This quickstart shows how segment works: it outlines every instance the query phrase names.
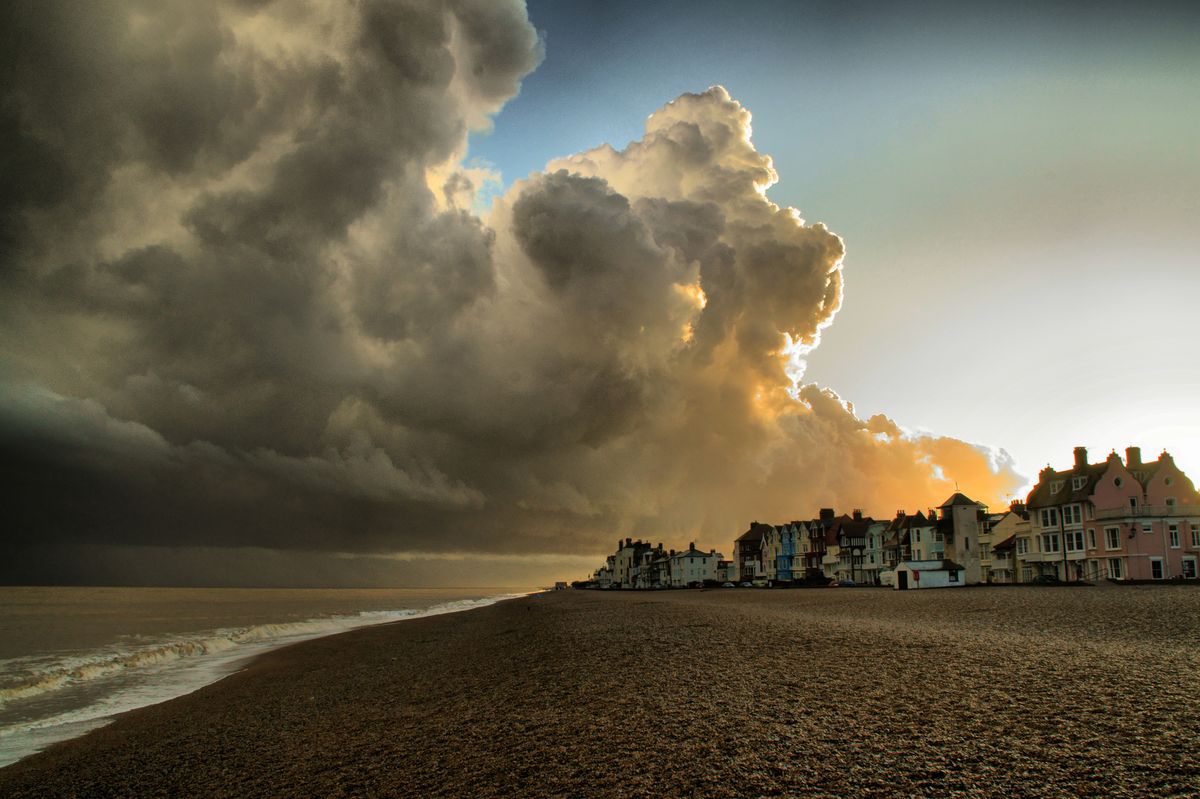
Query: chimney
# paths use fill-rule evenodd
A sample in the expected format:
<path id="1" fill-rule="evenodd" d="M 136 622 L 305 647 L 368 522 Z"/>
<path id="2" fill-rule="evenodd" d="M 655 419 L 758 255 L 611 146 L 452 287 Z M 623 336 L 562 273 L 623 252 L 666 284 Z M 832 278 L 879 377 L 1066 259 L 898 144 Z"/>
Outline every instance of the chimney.
<path id="1" fill-rule="evenodd" d="M 689 551 L 695 550 L 695 542 L 693 541 L 694 542 L 689 542 Z"/>
<path id="2" fill-rule="evenodd" d="M 1014 512 L 1023 512 L 1025 508 L 1025 503 L 1020 500 L 1012 500 L 1010 503 L 1010 510 Z"/>
<path id="3" fill-rule="evenodd" d="M 625 540 L 625 545 L 627 546 L 631 546 L 632 544 L 632 538 L 628 536 Z"/>
<path id="4" fill-rule="evenodd" d="M 896 512 L 896 517 L 899 518 L 903 518 L 906 514 L 904 510 L 899 508 Z"/>
<path id="5" fill-rule="evenodd" d="M 852 512 L 852 516 L 855 521 L 862 521 L 863 513 L 861 509 L 854 509 Z"/>
<path id="6" fill-rule="evenodd" d="M 1080 446 L 1074 447 L 1074 455 L 1075 461 L 1074 466 L 1075 470 L 1081 471 L 1087 468 L 1087 448 Z"/>
<path id="7" fill-rule="evenodd" d="M 1140 447 L 1128 447 L 1126 450 L 1126 462 L 1127 468 L 1131 469 L 1139 468 L 1142 464 Z"/>
<path id="8" fill-rule="evenodd" d="M 822 522 L 831 522 L 835 519 L 834 509 L 830 508 L 821 508 L 819 512 L 819 517 Z"/>

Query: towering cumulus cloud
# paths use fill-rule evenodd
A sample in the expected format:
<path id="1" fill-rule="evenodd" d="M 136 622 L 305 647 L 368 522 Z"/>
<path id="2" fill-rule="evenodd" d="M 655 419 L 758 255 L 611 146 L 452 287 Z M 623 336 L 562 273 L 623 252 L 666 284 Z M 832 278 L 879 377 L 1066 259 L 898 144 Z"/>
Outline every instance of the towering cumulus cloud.
<path id="1" fill-rule="evenodd" d="M 593 554 L 626 532 L 724 545 L 750 518 L 783 519 L 810 514 L 819 503 L 889 511 L 934 500 L 956 481 L 993 501 L 1020 481 L 988 452 L 951 439 L 906 436 L 887 418 L 860 419 L 830 391 L 800 384 L 804 356 L 841 305 L 843 245 L 839 237 L 765 198 L 776 173 L 750 141 L 750 114 L 718 87 L 679 98 L 649 117 L 644 137 L 620 152 L 607 146 L 559 161 L 510 188 L 484 220 L 468 211 L 476 176 L 460 168 L 470 130 L 483 128 L 542 56 L 539 42 L 518 1 L 140 3 L 11 4 L 5 9 L 4 184 L 0 189 L 0 426 L 6 499 L 3 580 L 87 579 L 89 562 L 137 570 L 137 553 L 192 552 L 211 569 L 246 552 L 294 565 L 288 554 L 476 553 L 491 557 Z"/>

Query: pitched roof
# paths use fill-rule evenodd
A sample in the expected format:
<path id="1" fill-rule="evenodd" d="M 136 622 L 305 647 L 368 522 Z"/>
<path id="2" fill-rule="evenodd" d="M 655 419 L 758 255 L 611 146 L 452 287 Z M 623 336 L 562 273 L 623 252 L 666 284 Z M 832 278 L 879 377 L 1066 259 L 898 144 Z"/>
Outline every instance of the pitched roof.
<path id="1" fill-rule="evenodd" d="M 1004 549 L 1012 549 L 1015 545 L 1015 534 L 993 545 L 992 550 L 994 551 Z"/>
<path id="2" fill-rule="evenodd" d="M 942 509 L 958 506 L 978 506 L 978 503 L 970 499 L 960 492 L 955 492 L 951 497 L 946 500 L 943 504 L 938 507 Z"/>
<path id="3" fill-rule="evenodd" d="M 760 541 L 765 533 L 772 526 L 756 522 L 753 522 L 748 530 L 737 538 L 736 541 Z"/>
<path id="4" fill-rule="evenodd" d="M 1094 493 L 1096 484 L 1108 470 L 1113 461 L 1106 461 L 1098 464 L 1089 464 L 1080 470 L 1072 469 L 1061 471 L 1049 469 L 1043 470 L 1038 483 L 1031 491 L 1025 503 L 1027 508 L 1038 508 L 1085 501 Z M 1075 478 L 1084 478 L 1079 488 L 1075 488 Z M 1059 491 L 1053 491 L 1055 483 L 1059 484 Z M 1115 463 L 1120 463 L 1118 458 Z"/>

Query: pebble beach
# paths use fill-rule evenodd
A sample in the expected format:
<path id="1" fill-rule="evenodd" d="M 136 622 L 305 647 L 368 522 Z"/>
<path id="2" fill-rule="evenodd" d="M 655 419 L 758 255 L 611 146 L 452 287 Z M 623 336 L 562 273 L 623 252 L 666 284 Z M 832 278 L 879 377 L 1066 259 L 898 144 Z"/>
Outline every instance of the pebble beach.
<path id="1" fill-rule="evenodd" d="M 466 612 L 383 625 L 310 641 L 266 654 L 235 675 L 181 698 L 121 715 L 113 724 L 0 769 L 0 796 L 280 796 L 551 797 L 1200 796 L 1200 590 L 1189 586 L 999 587 L 900 592 L 877 589 L 762 590 L 728 589 L 640 592 L 562 591 L 525 597 Z"/>

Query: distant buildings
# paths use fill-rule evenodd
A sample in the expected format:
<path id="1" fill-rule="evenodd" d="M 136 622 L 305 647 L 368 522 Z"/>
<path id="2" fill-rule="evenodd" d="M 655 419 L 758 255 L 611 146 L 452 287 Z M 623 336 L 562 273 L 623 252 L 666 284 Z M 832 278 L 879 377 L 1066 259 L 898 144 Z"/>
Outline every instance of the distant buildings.
<path id="1" fill-rule="evenodd" d="M 1086 448 L 1076 447 L 1074 466 L 1061 472 L 1047 466 L 1024 502 L 1016 501 L 999 513 L 957 491 L 937 508 L 911 514 L 899 509 L 890 521 L 876 520 L 855 509 L 848 516 L 823 507 L 815 518 L 770 524 L 755 521 L 734 540 L 731 561 L 714 550 L 697 550 L 694 543 L 680 552 L 626 537 L 589 582 L 599 588 L 661 588 L 748 581 L 760 585 L 826 584 L 832 582 L 876 585 L 886 578 L 897 589 L 1056 581 L 1197 579 L 1200 556 L 1200 498 L 1193 483 L 1165 452 L 1154 462 L 1143 463 L 1139 447 L 1128 447 L 1124 462 L 1114 451 L 1102 463 L 1088 464 Z"/>
<path id="2" fill-rule="evenodd" d="M 705 551 L 697 550 L 692 542 L 685 551 L 664 550 L 662 543 L 653 546 L 647 542 L 628 538 L 618 541 L 616 553 L 607 557 L 605 565 L 593 573 L 590 583 L 596 588 L 657 589 L 717 583 L 722 574 L 730 571 L 730 562 L 714 550 Z"/>

